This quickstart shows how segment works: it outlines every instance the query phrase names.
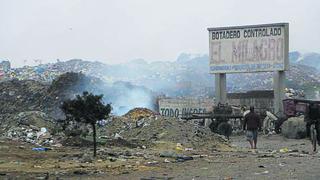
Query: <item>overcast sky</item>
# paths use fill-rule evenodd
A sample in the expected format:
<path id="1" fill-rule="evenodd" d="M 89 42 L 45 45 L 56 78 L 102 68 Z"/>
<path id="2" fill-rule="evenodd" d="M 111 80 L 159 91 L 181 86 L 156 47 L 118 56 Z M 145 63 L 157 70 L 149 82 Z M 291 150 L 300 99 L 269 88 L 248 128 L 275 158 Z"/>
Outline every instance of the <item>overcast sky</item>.
<path id="1" fill-rule="evenodd" d="M 148 61 L 163 60 L 175 60 L 181 52 L 208 54 L 208 35 L 207 28 L 223 26 L 286 22 L 290 22 L 290 51 L 297 50 L 305 52 L 320 52 L 320 1 L 316 0 L 201 0 L 0 0 L 0 59 L 9 59 L 14 66 L 21 66 L 25 64 L 34 64 L 34 60 L 40 59 L 44 62 L 54 62 L 58 59 L 65 60 L 75 58 L 90 60 L 97 60 L 107 63 L 121 63 L 133 59 L 142 58 Z"/>

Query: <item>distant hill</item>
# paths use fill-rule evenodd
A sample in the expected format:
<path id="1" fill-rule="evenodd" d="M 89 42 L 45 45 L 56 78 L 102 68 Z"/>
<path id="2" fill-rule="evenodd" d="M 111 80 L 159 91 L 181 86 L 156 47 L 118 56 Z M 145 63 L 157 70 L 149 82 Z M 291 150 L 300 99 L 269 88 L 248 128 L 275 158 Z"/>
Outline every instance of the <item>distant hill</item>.
<path id="1" fill-rule="evenodd" d="M 290 62 L 294 64 L 300 64 L 316 68 L 318 70 L 320 70 L 320 54 L 316 53 L 307 53 L 303 54 L 296 51 L 292 52 L 290 52 L 289 55 Z"/>
<path id="2" fill-rule="evenodd" d="M 109 83 L 120 82 L 129 82 L 134 85 L 147 88 L 154 92 L 170 96 L 213 96 L 214 92 L 214 76 L 209 73 L 209 64 L 208 55 L 204 54 L 193 54 L 181 53 L 175 61 L 163 61 L 149 62 L 143 59 L 136 59 L 126 63 L 111 65 L 98 62 L 85 61 L 77 59 L 51 64 L 45 68 L 53 68 L 65 72 L 71 71 L 84 73 L 93 76 L 98 77 Z M 320 54 L 314 53 L 303 54 L 296 51 L 289 54 L 290 62 L 290 69 L 287 73 L 287 77 L 286 86 L 291 88 L 304 90 L 312 97 L 316 92 L 320 90 L 320 76 L 319 72 L 320 66 Z M 273 84 L 272 73 L 244 73 L 240 74 L 227 74 L 227 86 L 228 92 L 239 92 L 251 90 L 258 90 L 273 89 Z"/>

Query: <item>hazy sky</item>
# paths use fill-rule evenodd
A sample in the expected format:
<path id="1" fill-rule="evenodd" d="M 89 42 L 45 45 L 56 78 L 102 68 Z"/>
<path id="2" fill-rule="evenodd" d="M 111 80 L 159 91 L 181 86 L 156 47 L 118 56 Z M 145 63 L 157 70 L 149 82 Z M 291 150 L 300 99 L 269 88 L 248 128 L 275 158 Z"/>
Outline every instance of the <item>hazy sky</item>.
<path id="1" fill-rule="evenodd" d="M 149 61 L 160 60 L 175 60 L 178 55 L 183 52 L 192 53 L 208 53 L 208 27 L 284 22 L 290 22 L 290 51 L 295 50 L 307 52 L 320 52 L 320 1 L 315 0 L 196 0 L 0 0 L 0 59 L 9 59 L 14 66 L 21 66 L 25 64 L 34 64 L 34 60 L 40 59 L 44 62 L 53 62 L 57 59 L 65 60 L 73 58 L 102 61 L 108 63 L 119 63 L 138 58 L 143 58 Z"/>

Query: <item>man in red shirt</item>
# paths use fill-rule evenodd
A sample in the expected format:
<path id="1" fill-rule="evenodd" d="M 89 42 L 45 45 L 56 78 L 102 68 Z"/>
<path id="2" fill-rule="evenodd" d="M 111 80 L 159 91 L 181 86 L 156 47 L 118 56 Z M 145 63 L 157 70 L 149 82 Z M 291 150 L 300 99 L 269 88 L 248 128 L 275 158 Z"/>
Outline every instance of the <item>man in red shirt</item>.
<path id="1" fill-rule="evenodd" d="M 247 130 L 246 133 L 247 140 L 249 141 L 251 148 L 252 149 L 256 149 L 257 143 L 258 129 L 261 127 L 259 115 L 257 115 L 254 111 L 254 107 L 252 106 L 250 106 L 250 111 L 249 113 L 245 115 L 244 120 L 243 129 L 244 131 Z"/>

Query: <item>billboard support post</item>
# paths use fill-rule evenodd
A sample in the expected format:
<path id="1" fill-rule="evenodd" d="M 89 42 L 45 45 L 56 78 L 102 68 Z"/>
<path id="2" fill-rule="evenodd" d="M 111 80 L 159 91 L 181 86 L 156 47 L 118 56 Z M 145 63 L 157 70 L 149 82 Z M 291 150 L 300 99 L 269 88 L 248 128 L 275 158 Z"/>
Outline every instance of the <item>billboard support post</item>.
<path id="1" fill-rule="evenodd" d="M 226 102 L 227 95 L 226 86 L 226 73 L 216 73 L 215 76 L 215 95 L 216 99 L 215 102 L 217 103 L 221 102 L 219 103 L 225 104 Z"/>
<path id="2" fill-rule="evenodd" d="M 274 92 L 274 113 L 283 112 L 282 99 L 283 101 L 284 97 L 285 91 L 284 93 L 285 85 L 285 71 L 275 71 L 274 74 L 273 78 Z"/>

